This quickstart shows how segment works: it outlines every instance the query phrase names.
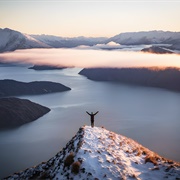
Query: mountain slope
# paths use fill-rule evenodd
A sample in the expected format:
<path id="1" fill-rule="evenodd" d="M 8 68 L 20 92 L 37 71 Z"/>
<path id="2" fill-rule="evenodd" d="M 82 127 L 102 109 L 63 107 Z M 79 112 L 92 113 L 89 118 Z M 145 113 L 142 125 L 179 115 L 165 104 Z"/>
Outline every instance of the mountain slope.
<path id="1" fill-rule="evenodd" d="M 16 127 L 26 123 L 31 122 L 37 119 L 50 111 L 50 109 L 46 107 L 30 101 L 25 99 L 13 98 L 1 98 L 0 101 L 0 128 L 7 128 Z"/>
<path id="2" fill-rule="evenodd" d="M 160 156 L 139 144 L 131 139 L 115 133 L 109 131 L 103 128 L 97 127 L 91 128 L 89 125 L 84 127 L 80 128 L 76 135 L 68 142 L 65 148 L 52 158 L 50 160 L 39 165 L 25 170 L 8 177 L 5 179 L 62 179 L 72 179 L 76 180 L 87 179 L 115 179 L 148 179 L 159 180 L 167 178 L 170 179 L 176 179 L 180 178 L 180 165 L 172 161 L 166 159 Z"/>
<path id="3" fill-rule="evenodd" d="M 92 46 L 100 43 L 104 43 L 107 38 L 103 37 L 96 37 L 98 38 L 90 37 L 82 37 L 84 36 L 69 38 L 61 37 L 57 36 L 47 35 L 32 35 L 30 36 L 52 47 L 56 48 L 60 48 L 64 47 L 65 48 L 69 48 L 76 47 L 82 45 Z"/>
<path id="4" fill-rule="evenodd" d="M 154 44 L 162 44 L 167 46 L 168 44 L 168 48 L 175 50 L 180 50 L 180 32 L 160 31 L 148 31 L 134 32 L 130 32 L 122 33 L 110 38 L 100 37 L 84 37 L 82 36 L 69 38 L 50 35 L 30 35 L 24 34 L 20 32 L 6 28 L 4 29 L 0 29 L 0 52 L 11 51 L 18 49 L 41 48 L 70 48 L 79 46 L 83 45 L 87 46 L 91 46 L 99 44 L 107 44 L 110 42 L 115 42 L 119 44 L 126 45 L 131 45 Z"/>
<path id="5" fill-rule="evenodd" d="M 108 81 L 119 82 L 128 84 L 145 86 L 150 87 L 154 87 L 163 88 L 171 90 L 180 92 L 180 70 L 177 68 L 170 68 L 172 67 L 162 69 L 157 67 L 148 68 L 144 67 L 145 68 L 85 68 L 78 73 L 85 76 L 89 79 L 97 81 Z"/>
<path id="6" fill-rule="evenodd" d="M 132 32 L 122 33 L 115 36 L 109 39 L 108 42 L 113 41 L 120 44 L 125 45 L 132 45 L 149 44 L 168 44 L 173 45 L 178 43 L 179 41 L 180 43 L 180 32 L 161 31 L 160 31 L 143 31 L 139 32 Z"/>
<path id="7" fill-rule="evenodd" d="M 49 48 L 50 46 L 44 43 L 39 41 L 28 35 L 6 28 L 4 29 L 0 29 L 0 52 L 11 51 L 13 51 L 17 49 L 21 49 L 38 48 Z"/>
<path id="8" fill-rule="evenodd" d="M 64 47 L 69 48 L 76 47 L 81 45 L 85 45 L 92 46 L 99 43 L 104 43 L 107 38 L 103 37 L 96 37 L 98 38 L 90 37 L 84 37 L 82 36 L 78 37 L 68 38 L 50 35 L 30 35 L 24 34 L 20 32 L 6 28 L 4 29 L 0 29 L 0 52 L 13 51 L 17 49 L 21 49 L 40 48 L 60 48 Z"/>

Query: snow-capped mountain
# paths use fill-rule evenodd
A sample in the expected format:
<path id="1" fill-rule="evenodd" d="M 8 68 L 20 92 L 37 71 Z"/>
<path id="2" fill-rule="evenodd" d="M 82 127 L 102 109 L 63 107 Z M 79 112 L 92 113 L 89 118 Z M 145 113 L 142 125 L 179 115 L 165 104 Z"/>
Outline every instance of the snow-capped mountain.
<path id="1" fill-rule="evenodd" d="M 140 32 L 132 32 L 122 33 L 113 37 L 108 40 L 108 42 L 113 41 L 120 44 L 125 45 L 132 45 L 149 44 L 168 44 L 172 45 L 178 42 L 180 43 L 180 32 L 161 31 L 142 31 Z"/>
<path id="2" fill-rule="evenodd" d="M 82 37 L 84 36 L 70 38 L 66 37 L 67 38 L 63 37 L 48 35 L 32 35 L 30 36 L 46 44 L 55 48 L 63 48 L 61 47 L 69 48 L 76 47 L 82 45 L 92 46 L 97 44 L 100 43 L 104 43 L 107 39 L 108 38 L 100 37 L 95 38 L 93 37 Z"/>
<path id="3" fill-rule="evenodd" d="M 167 44 L 169 49 L 178 50 L 180 50 L 180 32 L 151 31 L 143 32 L 136 32 L 122 33 L 113 37 L 109 38 L 101 37 L 94 38 L 96 37 L 84 37 L 82 36 L 70 38 L 50 35 L 30 35 L 24 34 L 20 32 L 6 28 L 4 29 L 0 29 L 0 52 L 11 51 L 18 49 L 41 48 L 70 48 L 80 46 L 93 46 L 98 44 L 104 46 L 102 47 L 107 46 L 108 43 L 115 43 L 123 45 L 146 45 L 161 44 L 166 46 Z M 123 47 L 119 48 L 122 49 Z M 111 49 L 113 49 L 112 46 Z"/>
<path id="4" fill-rule="evenodd" d="M 40 48 L 63 48 L 61 47 L 69 48 L 76 47 L 82 45 L 92 46 L 100 43 L 104 43 L 107 38 L 101 37 L 93 38 L 95 37 L 83 37 L 83 36 L 72 38 L 68 38 L 50 35 L 32 35 L 24 34 L 20 32 L 6 28 L 4 29 L 0 29 L 0 52 L 11 51 L 13 51 L 17 49 L 21 49 Z"/>
<path id="5" fill-rule="evenodd" d="M 0 29 L 0 52 L 11 51 L 18 49 L 22 49 L 37 48 L 49 48 L 50 46 L 42 42 L 41 42 L 26 34 L 21 33 L 17 31 L 12 30 L 7 28 L 3 29 Z"/>
<path id="6" fill-rule="evenodd" d="M 89 126 L 85 126 L 80 128 L 76 135 L 67 143 L 66 147 L 59 152 L 52 158 L 46 162 L 44 162 L 35 167 L 29 168 L 24 171 L 15 174 L 4 179 L 60 179 L 67 180 L 65 179 L 84 180 L 88 179 L 92 180 L 111 179 L 111 180 L 122 179 L 132 179 L 145 180 L 150 179 L 154 180 L 171 179 L 180 179 L 180 164 L 170 160 L 164 158 L 144 147 L 131 139 L 121 135 L 109 131 L 102 127 L 96 127 L 92 128 Z"/>

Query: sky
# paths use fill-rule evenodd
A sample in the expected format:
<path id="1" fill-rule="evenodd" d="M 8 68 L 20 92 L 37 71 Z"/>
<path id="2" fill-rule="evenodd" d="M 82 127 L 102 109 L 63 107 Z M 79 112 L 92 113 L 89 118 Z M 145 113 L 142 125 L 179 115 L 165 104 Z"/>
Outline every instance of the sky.
<path id="1" fill-rule="evenodd" d="M 68 37 L 84 36 L 91 37 L 110 37 L 125 32 L 156 30 L 173 31 L 180 31 L 180 0 L 125 0 L 54 0 L 0 0 L 0 28 L 8 28 L 29 34 L 44 34 Z"/>

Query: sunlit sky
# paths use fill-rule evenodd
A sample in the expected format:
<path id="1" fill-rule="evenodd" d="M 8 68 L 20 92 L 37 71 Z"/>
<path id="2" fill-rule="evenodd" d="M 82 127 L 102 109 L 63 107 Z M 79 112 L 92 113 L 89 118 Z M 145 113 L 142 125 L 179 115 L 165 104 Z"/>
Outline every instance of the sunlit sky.
<path id="1" fill-rule="evenodd" d="M 7 27 L 24 33 L 33 34 L 47 34 L 67 37 L 82 36 L 94 37 L 99 36 L 103 36 L 110 37 L 118 34 L 122 32 L 144 31 L 153 30 L 176 31 L 180 31 L 180 0 L 171 0 L 167 1 L 157 0 L 110 0 L 108 1 L 102 0 L 34 0 L 0 0 L 0 28 L 4 28 Z"/>

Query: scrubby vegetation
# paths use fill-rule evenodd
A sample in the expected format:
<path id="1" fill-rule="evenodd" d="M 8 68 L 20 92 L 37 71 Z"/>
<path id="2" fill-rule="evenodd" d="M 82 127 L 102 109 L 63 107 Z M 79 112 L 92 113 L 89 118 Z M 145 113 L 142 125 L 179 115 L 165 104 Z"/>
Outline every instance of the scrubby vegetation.
<path id="1" fill-rule="evenodd" d="M 64 162 L 64 166 L 66 167 L 67 165 L 69 167 L 74 161 L 74 153 L 72 151 L 66 158 Z"/>
<path id="2" fill-rule="evenodd" d="M 87 127 L 80 128 L 78 132 L 67 144 L 65 148 L 55 156 L 48 161 L 37 166 L 26 170 L 22 172 L 15 174 L 9 178 L 16 179 L 64 179 L 62 180 L 71 179 L 94 179 L 98 180 L 103 179 L 146 179 L 147 177 L 150 179 L 179 179 L 180 175 L 180 165 L 175 162 L 162 157 L 139 144 L 133 140 L 124 136 L 109 131 L 104 128 L 96 127 L 92 128 L 89 126 L 85 126 Z"/>
<path id="3" fill-rule="evenodd" d="M 79 161 L 77 161 L 73 163 L 72 166 L 71 172 L 75 174 L 79 173 L 80 165 L 81 165 Z"/>

